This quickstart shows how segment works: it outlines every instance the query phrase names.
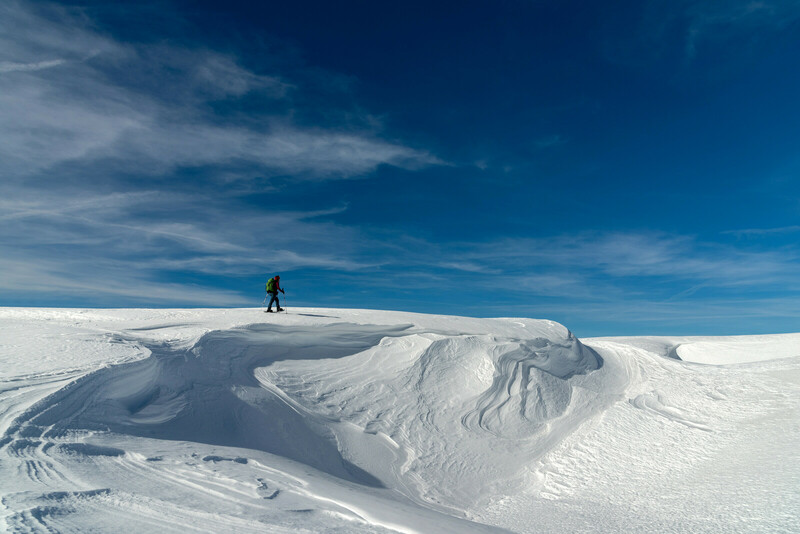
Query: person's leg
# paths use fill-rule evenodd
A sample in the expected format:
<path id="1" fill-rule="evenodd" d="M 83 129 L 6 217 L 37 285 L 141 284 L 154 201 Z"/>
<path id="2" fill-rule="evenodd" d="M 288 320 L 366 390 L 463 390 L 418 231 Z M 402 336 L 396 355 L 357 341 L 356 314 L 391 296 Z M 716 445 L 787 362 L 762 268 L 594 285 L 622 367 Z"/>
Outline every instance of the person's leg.
<path id="1" fill-rule="evenodd" d="M 271 297 L 268 306 L 268 311 L 270 311 L 272 307 L 273 302 L 276 302 L 277 300 L 277 293 L 270 293 Z M 280 307 L 279 305 L 278 303 L 278 307 Z"/>

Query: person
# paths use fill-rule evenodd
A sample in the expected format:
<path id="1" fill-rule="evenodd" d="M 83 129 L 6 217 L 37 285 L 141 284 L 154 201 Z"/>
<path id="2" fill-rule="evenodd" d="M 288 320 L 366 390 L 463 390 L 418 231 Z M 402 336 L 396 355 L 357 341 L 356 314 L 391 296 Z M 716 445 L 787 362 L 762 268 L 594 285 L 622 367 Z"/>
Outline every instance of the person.
<path id="1" fill-rule="evenodd" d="M 266 291 L 271 297 L 268 305 L 267 312 L 273 312 L 272 307 L 273 302 L 275 302 L 277 307 L 275 311 L 280 312 L 284 309 L 280 307 L 280 303 L 278 297 L 278 292 L 285 294 L 285 292 L 280 286 L 280 276 L 276 274 L 273 278 L 269 279 L 266 285 Z"/>

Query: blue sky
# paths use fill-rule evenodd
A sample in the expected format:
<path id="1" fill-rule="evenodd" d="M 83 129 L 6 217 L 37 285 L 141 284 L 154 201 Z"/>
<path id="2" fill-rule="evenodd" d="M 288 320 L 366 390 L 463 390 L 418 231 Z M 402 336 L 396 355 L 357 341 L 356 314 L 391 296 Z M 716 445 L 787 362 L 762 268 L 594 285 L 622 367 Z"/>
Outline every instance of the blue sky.
<path id="1" fill-rule="evenodd" d="M 0 306 L 258 306 L 267 275 L 281 273 L 289 306 L 363 307 L 478 316 L 523 316 L 558 320 L 581 336 L 639 334 L 745 334 L 800 331 L 800 258 L 800 4 L 794 1 L 530 1 L 413 3 L 357 2 L 28 2 L 12 0 L 0 4 Z"/>

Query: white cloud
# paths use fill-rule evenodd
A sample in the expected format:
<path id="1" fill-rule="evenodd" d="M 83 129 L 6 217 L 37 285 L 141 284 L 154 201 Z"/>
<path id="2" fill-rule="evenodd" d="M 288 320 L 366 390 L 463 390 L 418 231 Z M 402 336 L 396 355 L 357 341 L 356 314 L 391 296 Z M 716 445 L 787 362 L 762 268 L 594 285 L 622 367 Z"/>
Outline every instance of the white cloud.
<path id="1" fill-rule="evenodd" d="M 143 194 L 93 197 L 70 205 L 53 198 L 37 202 L 27 201 L 14 213 L 0 205 L 0 293 L 6 303 L 17 297 L 30 302 L 40 298 L 52 302 L 65 299 L 83 299 L 94 304 L 115 305 L 167 305 L 255 306 L 259 304 L 235 292 L 170 281 L 176 272 L 185 280 L 186 272 L 220 278 L 261 277 L 266 270 L 318 269 L 356 272 L 372 265 L 358 260 L 361 247 L 370 247 L 370 239 L 364 239 L 354 230 L 323 222 L 310 222 L 319 212 L 292 212 L 263 215 L 242 209 L 233 218 L 229 211 L 211 199 L 197 203 L 197 215 L 191 218 L 182 213 L 180 223 L 169 213 L 174 201 L 187 205 L 193 199 L 153 198 Z"/>
<path id="2" fill-rule="evenodd" d="M 462 244 L 439 254 L 438 259 L 456 257 L 477 273 L 482 269 L 499 275 L 486 284 L 502 284 L 505 288 L 556 296 L 590 298 L 620 297 L 648 290 L 658 291 L 664 298 L 693 286 L 712 288 L 750 287 L 755 288 L 790 287 L 795 279 L 798 254 L 790 249 L 765 252 L 729 245 L 702 242 L 690 236 L 635 232 L 623 233 L 599 233 L 594 232 L 537 239 L 509 239 L 487 243 Z"/>
<path id="3" fill-rule="evenodd" d="M 119 54 L 123 49 L 110 39 L 91 29 L 91 22 L 77 9 L 69 9 L 47 3 L 34 3 L 16 0 L 5 0 L 0 6 L 0 59 L 9 63 L 34 64 L 44 61 L 66 60 L 73 61 L 80 61 L 99 54 Z"/>
<path id="4" fill-rule="evenodd" d="M 160 287 L 164 273 L 186 272 L 220 276 L 254 276 L 270 266 L 286 269 L 310 268 L 358 271 L 375 265 L 359 259 L 365 249 L 375 246 L 372 240 L 355 229 L 340 226 L 320 219 L 342 211 L 342 207 L 326 210 L 271 212 L 265 213 L 210 196 L 144 191 L 87 196 L 73 199 L 63 198 L 59 194 L 15 187 L 13 200 L 4 195 L 8 187 L 0 188 L 0 241 L 7 268 L 3 270 L 3 287 L 41 292 L 50 287 L 63 287 L 67 293 L 91 288 L 94 280 L 103 281 L 101 294 L 111 294 L 117 287 L 119 296 L 131 296 L 130 288 L 139 286 Z"/>
<path id="5" fill-rule="evenodd" d="M 756 228 L 737 230 L 732 230 L 723 233 L 735 235 L 741 237 L 755 237 L 786 234 L 800 232 L 800 225 L 794 225 L 790 226 L 773 228 Z"/>
<path id="6" fill-rule="evenodd" d="M 35 71 L 50 68 L 64 64 L 67 61 L 62 59 L 56 59 L 58 60 L 42 61 L 31 63 L 16 63 L 8 61 L 0 61 L 0 73 L 4 73 L 20 71 Z"/>
<path id="7" fill-rule="evenodd" d="M 373 138 L 321 129 L 307 130 L 275 124 L 266 133 L 238 127 L 220 127 L 202 123 L 180 122 L 176 124 L 152 124 L 143 128 L 130 128 L 114 142 L 95 152 L 95 157 L 124 159 L 126 163 L 135 162 L 141 172 L 156 173 L 165 172 L 177 166 L 193 166 L 245 162 L 259 165 L 266 171 L 278 172 L 306 178 L 339 178 L 359 176 L 371 171 L 383 163 L 411 169 L 442 163 L 436 157 L 421 151 Z"/>
<path id="8" fill-rule="evenodd" d="M 280 175 L 285 179 L 324 180 L 362 176 L 384 164 L 413 169 L 442 163 L 430 153 L 379 137 L 380 121 L 358 109 L 331 114 L 339 121 L 309 126 L 294 119 L 300 112 L 294 98 L 305 89 L 275 73 L 254 72 L 232 55 L 207 49 L 165 44 L 129 44 L 100 33 L 81 9 L 13 1 L 0 4 L 0 175 L 0 236 L 4 294 L 27 291 L 68 295 L 88 294 L 167 301 L 218 304 L 242 303 L 236 295 L 194 288 L 186 294 L 169 281 L 169 273 L 188 272 L 214 276 L 250 276 L 272 266 L 357 271 L 376 266 L 374 261 L 364 261 L 365 252 L 383 246 L 359 231 L 324 220 L 346 208 L 282 212 L 249 206 L 236 196 L 247 187 L 232 182 Z M 269 112 L 243 111 L 216 112 L 216 104 L 236 111 L 239 99 L 251 96 L 274 103 Z M 179 168 L 206 168 L 203 176 L 175 184 L 162 178 Z M 335 92 L 347 89 L 340 79 L 317 71 L 301 83 L 336 83 Z M 259 182 L 259 192 L 270 189 Z"/>
<path id="9" fill-rule="evenodd" d="M 277 174 L 316 179 L 361 176 L 384 164 L 412 169 L 443 163 L 429 152 L 378 138 L 372 125 L 367 128 L 348 123 L 301 126 L 293 122 L 293 103 L 287 100 L 281 111 L 265 114 L 217 114 L 211 105 L 215 101 L 236 99 L 252 93 L 278 102 L 303 89 L 277 75 L 258 74 L 242 66 L 235 57 L 205 49 L 192 49 L 179 46 L 122 44 L 97 33 L 79 11 L 48 6 L 38 10 L 25 3 L 14 2 L 4 5 L 0 19 L 0 138 L 0 169 L 5 175 L 18 177 L 57 172 L 63 163 L 80 164 L 84 175 L 118 173 L 163 174 L 181 167 L 213 166 L 230 179 L 223 167 L 241 165 L 257 166 L 264 175 Z M 363 122 L 374 125 L 374 116 Z"/>
<path id="10" fill-rule="evenodd" d="M 140 273 L 130 271 L 130 266 L 115 265 L 111 262 L 84 262 L 66 261 L 62 259 L 37 257 L 33 259 L 20 258 L 16 259 L 0 258 L 0 270 L 5 274 L 0 279 L 0 289 L 6 296 L 19 294 L 30 300 L 39 295 L 49 299 L 84 298 L 97 302 L 113 303 L 117 299 L 125 299 L 126 306 L 136 302 L 149 305 L 258 306 L 256 299 L 249 299 L 235 292 L 152 280 Z"/>
<path id="11" fill-rule="evenodd" d="M 264 212 L 209 195 L 144 191 L 86 196 L 79 199 L 64 199 L 56 192 L 14 188 L 13 200 L 0 189 L 0 240 L 3 244 L 3 286 L 8 289 L 77 294 L 82 290 L 94 293 L 95 282 L 103 287 L 97 294 L 135 297 L 134 287 L 146 287 L 166 300 L 178 290 L 164 280 L 164 273 L 197 273 L 214 276 L 256 277 L 269 270 L 318 269 L 359 275 L 357 284 L 373 287 L 475 293 L 495 291 L 559 299 L 583 307 L 591 303 L 642 302 L 704 300 L 698 293 L 735 288 L 735 294 L 765 291 L 797 292 L 796 272 L 797 254 L 792 249 L 764 252 L 737 245 L 708 244 L 689 236 L 646 233 L 589 233 L 538 239 L 509 239 L 488 243 L 433 243 L 420 239 L 331 223 L 328 216 L 342 213 L 343 207 L 326 210 Z M 195 294 L 197 302 L 207 297 Z"/>

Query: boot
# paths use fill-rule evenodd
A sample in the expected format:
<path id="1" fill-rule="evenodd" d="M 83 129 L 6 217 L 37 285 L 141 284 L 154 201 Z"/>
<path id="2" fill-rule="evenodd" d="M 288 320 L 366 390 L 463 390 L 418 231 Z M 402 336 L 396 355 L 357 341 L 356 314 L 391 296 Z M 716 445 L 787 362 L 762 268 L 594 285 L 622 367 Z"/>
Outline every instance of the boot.
<path id="1" fill-rule="evenodd" d="M 284 309 L 279 307 L 277 308 L 277 312 L 285 311 L 284 310 Z"/>

